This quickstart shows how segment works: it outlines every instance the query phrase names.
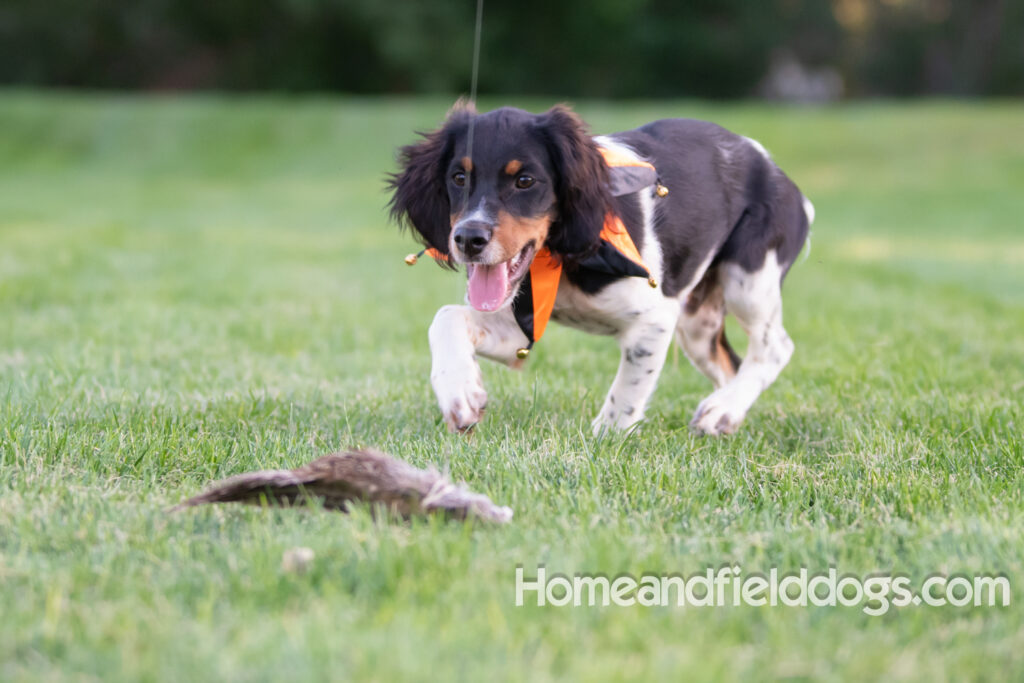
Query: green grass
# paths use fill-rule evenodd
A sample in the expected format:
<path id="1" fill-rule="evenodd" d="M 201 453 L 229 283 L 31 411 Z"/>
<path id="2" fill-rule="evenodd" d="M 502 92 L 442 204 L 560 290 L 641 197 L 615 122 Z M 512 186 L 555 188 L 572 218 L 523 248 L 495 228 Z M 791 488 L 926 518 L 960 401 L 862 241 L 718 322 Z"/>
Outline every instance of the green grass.
<path id="1" fill-rule="evenodd" d="M 0 679 L 150 680 L 387 679 L 808 678 L 989 679 L 1024 676 L 1024 615 L 1015 600 L 1008 608 L 906 608 L 873 618 L 856 608 L 516 608 L 513 603 L 515 565 L 557 572 L 696 572 L 734 562 L 747 574 L 771 568 L 905 573 L 918 582 L 931 573 L 1004 572 L 1019 595 L 1024 588 L 1024 232 L 1024 106 L 1018 103 L 879 103 L 819 109 L 693 103 L 578 104 L 599 133 L 674 114 L 707 118 L 762 141 L 817 205 L 812 253 L 786 279 L 786 324 L 797 348 L 793 361 L 733 438 L 697 439 L 685 427 L 709 384 L 673 350 L 643 428 L 630 436 L 593 440 L 588 426 L 618 365 L 614 341 L 553 327 L 520 374 L 485 366 L 491 401 L 486 419 L 469 439 L 445 433 L 429 387 L 426 330 L 437 307 L 461 299 L 462 279 L 426 263 L 410 270 L 401 261 L 414 244 L 386 222 L 382 175 L 393 168 L 394 149 L 443 117 L 448 100 L 137 98 L 0 93 Z M 257 468 L 291 466 L 353 443 L 379 447 L 421 466 L 436 464 L 517 512 L 508 528 L 374 521 L 364 509 L 352 515 L 226 507 L 168 515 L 164 509 L 219 477 Z M 280 571 L 281 553 L 296 545 L 315 549 L 313 569 L 302 577 Z"/>

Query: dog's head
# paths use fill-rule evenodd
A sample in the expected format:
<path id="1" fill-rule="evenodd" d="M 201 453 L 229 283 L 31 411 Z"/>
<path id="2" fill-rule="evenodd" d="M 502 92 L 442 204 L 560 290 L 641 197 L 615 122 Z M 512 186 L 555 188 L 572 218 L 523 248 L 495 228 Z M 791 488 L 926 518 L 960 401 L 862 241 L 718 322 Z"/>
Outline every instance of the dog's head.
<path id="1" fill-rule="evenodd" d="M 401 171 L 391 177 L 391 217 L 417 231 L 427 245 L 449 256 L 450 262 L 467 265 L 469 303 L 479 310 L 494 311 L 509 303 L 539 249 L 545 246 L 570 267 L 597 247 L 605 215 L 611 204 L 604 161 L 581 119 L 567 108 L 560 105 L 538 116 L 515 108 L 503 108 L 480 115 L 465 105 L 456 105 L 441 128 L 425 135 L 420 143 L 400 149 Z"/>

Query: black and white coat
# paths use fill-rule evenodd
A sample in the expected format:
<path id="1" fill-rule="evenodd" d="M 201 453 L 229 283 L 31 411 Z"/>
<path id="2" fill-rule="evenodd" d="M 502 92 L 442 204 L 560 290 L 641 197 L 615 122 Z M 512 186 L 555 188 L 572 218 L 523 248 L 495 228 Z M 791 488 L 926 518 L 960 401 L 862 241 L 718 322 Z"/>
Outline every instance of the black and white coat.
<path id="1" fill-rule="evenodd" d="M 673 338 L 715 388 L 697 407 L 690 425 L 700 433 L 716 435 L 735 431 L 757 398 L 787 364 L 795 348 L 782 323 L 781 282 L 804 245 L 815 209 L 759 143 L 702 120 L 668 119 L 609 136 L 591 137 L 576 114 L 560 106 L 538 116 L 509 107 L 483 114 L 457 106 L 443 127 L 401 151 L 401 170 L 392 177 L 392 215 L 413 227 L 424 241 L 473 273 L 499 271 L 509 281 L 507 299 L 490 311 L 467 305 L 443 306 L 428 330 L 432 357 L 431 381 L 447 425 L 462 432 L 480 420 L 487 400 L 476 358 L 483 357 L 517 368 L 523 363 L 516 352 L 529 342 L 512 315 L 511 300 L 537 248 L 547 246 L 565 261 L 551 320 L 588 332 L 616 337 L 622 360 L 606 399 L 592 423 L 594 432 L 629 429 L 642 420 Z M 652 289 L 644 279 L 605 277 L 572 266 L 594 248 L 605 212 L 617 211 L 659 287 Z M 660 198 L 650 187 L 626 196 L 612 197 L 598 145 L 652 163 L 669 195 Z M 750 339 L 742 362 L 725 339 L 724 317 L 732 313 Z"/>

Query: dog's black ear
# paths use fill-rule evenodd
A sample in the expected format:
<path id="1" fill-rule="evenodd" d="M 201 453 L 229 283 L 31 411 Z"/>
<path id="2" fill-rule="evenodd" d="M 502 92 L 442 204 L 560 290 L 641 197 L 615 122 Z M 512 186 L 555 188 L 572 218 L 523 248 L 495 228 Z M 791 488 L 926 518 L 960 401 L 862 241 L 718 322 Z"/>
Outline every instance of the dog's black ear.
<path id="1" fill-rule="evenodd" d="M 608 185 L 607 167 L 599 150 L 581 119 L 567 107 L 559 105 L 540 116 L 539 127 L 548 147 L 555 174 L 554 182 L 557 201 L 557 216 L 552 224 L 547 243 L 552 252 L 560 256 L 565 263 L 571 266 L 594 251 L 598 247 L 605 216 L 612 206 Z"/>
<path id="2" fill-rule="evenodd" d="M 444 254 L 449 254 L 450 204 L 446 184 L 446 171 L 452 157 L 456 137 L 468 124 L 469 117 L 473 115 L 472 108 L 458 103 L 449 114 L 445 124 L 439 129 L 429 133 L 419 133 L 424 138 L 421 142 L 400 148 L 398 158 L 401 168 L 400 172 L 389 175 L 388 186 L 393 193 L 389 203 L 391 218 L 404 227 L 411 227 L 420 235 L 424 244 Z"/>

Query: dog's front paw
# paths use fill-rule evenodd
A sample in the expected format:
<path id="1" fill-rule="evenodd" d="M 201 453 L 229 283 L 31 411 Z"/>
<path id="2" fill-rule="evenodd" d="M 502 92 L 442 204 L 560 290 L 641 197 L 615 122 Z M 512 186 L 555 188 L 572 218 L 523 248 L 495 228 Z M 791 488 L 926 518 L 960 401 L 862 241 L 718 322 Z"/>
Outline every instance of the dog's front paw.
<path id="1" fill-rule="evenodd" d="M 591 425 L 594 436 L 599 437 L 604 434 L 615 431 L 625 431 L 631 429 L 643 419 L 643 412 L 635 409 L 617 410 L 612 406 L 606 404 L 600 413 L 593 420 Z"/>
<path id="2" fill-rule="evenodd" d="M 740 408 L 728 392 L 719 390 L 706 397 L 699 405 L 690 424 L 691 428 L 699 434 L 714 436 L 734 433 L 743 421 L 746 411 Z"/>
<path id="3" fill-rule="evenodd" d="M 474 363 L 472 367 L 462 370 L 448 369 L 432 374 L 431 380 L 446 424 L 451 432 L 466 432 L 481 420 L 487 403 L 487 394 L 483 386 L 479 367 Z"/>

